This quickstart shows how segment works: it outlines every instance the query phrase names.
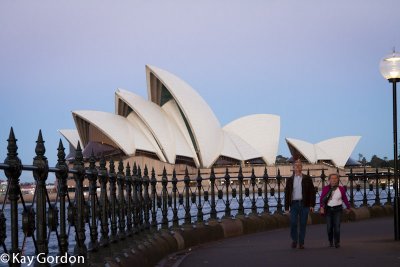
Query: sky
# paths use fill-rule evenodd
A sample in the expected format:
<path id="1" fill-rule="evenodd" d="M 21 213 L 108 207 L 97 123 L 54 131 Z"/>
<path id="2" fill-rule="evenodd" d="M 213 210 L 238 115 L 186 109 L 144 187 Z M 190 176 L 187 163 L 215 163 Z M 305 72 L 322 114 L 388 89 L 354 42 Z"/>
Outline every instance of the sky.
<path id="1" fill-rule="evenodd" d="M 177 75 L 196 89 L 214 111 L 222 126 L 242 116 L 258 113 L 278 114 L 281 119 L 279 154 L 290 155 L 284 137 L 291 137 L 314 143 L 337 136 L 352 135 L 363 136 L 352 154 L 357 160 L 359 152 L 369 159 L 375 154 L 381 157 L 393 158 L 392 135 L 392 87 L 379 73 L 379 61 L 396 46 L 400 51 L 400 1 L 379 0 L 330 1 L 310 0 L 297 1 L 259 0 L 147 1 L 32 1 L 2 0 L 0 4 L 0 162 L 5 159 L 9 131 L 12 126 L 18 141 L 20 157 L 25 164 L 32 164 L 37 134 L 42 129 L 50 165 L 55 166 L 59 135 L 57 129 L 75 128 L 71 111 L 84 109 L 114 112 L 114 93 L 117 88 L 123 88 L 147 98 L 145 64 L 155 65 Z"/>

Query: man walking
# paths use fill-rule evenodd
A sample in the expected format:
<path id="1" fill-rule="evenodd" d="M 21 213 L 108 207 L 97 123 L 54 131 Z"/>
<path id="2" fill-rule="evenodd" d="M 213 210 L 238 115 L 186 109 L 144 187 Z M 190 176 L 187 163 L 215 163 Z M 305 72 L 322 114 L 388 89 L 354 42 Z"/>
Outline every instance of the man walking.
<path id="1" fill-rule="evenodd" d="M 292 248 L 296 248 L 298 244 L 300 249 L 304 249 L 304 242 L 309 211 L 313 212 L 316 200 L 316 194 L 311 177 L 302 173 L 302 163 L 299 159 L 294 162 L 294 175 L 293 175 L 287 179 L 285 190 L 285 211 L 290 213 L 290 231 L 292 242 Z"/>

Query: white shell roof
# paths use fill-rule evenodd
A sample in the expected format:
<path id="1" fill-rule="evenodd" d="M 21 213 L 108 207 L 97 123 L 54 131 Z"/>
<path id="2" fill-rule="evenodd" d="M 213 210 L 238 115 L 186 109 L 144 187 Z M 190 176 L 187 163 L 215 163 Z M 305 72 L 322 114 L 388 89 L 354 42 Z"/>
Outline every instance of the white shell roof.
<path id="1" fill-rule="evenodd" d="M 320 146 L 314 145 L 315 153 L 315 160 L 331 160 L 331 156 L 328 155 Z"/>
<path id="2" fill-rule="evenodd" d="M 241 138 L 235 134 L 227 131 L 223 131 L 224 135 L 224 144 L 223 148 L 221 152 L 221 155 L 236 159 L 242 161 L 262 157 L 262 154 L 255 149 Z"/>
<path id="3" fill-rule="evenodd" d="M 156 93 L 152 91 L 151 87 L 150 73 L 153 73 L 156 78 L 165 86 L 173 97 L 179 107 L 186 118 L 196 143 L 203 167 L 210 167 L 220 154 L 223 146 L 223 133 L 219 122 L 211 109 L 201 96 L 189 85 L 187 83 L 176 76 L 162 69 L 152 66 L 146 65 L 146 71 L 148 92 L 149 96 L 149 100 L 153 100 Z"/>
<path id="4" fill-rule="evenodd" d="M 136 113 L 132 112 L 125 118 L 136 128 L 139 129 L 151 144 L 154 149 L 154 151 L 150 150 L 142 149 L 148 151 L 155 152 L 161 161 L 166 162 L 168 162 L 167 161 L 156 141 L 149 129 L 144 123 L 137 115 Z"/>
<path id="5" fill-rule="evenodd" d="M 317 161 L 315 149 L 314 145 L 310 143 L 305 141 L 292 138 L 286 138 L 286 142 L 292 146 L 300 152 L 310 163 L 314 163 Z"/>
<path id="6" fill-rule="evenodd" d="M 342 137 L 338 137 L 330 139 L 315 144 L 324 151 L 330 156 L 332 161 L 338 166 L 344 167 L 351 154 L 361 138 L 361 136 L 344 136 Z"/>
<path id="7" fill-rule="evenodd" d="M 280 117 L 276 115 L 266 114 L 255 114 L 239 118 L 226 125 L 223 129 L 238 136 L 256 150 L 262 157 L 265 162 L 270 165 L 274 164 L 277 156 L 279 142 L 280 130 Z"/>
<path id="8" fill-rule="evenodd" d="M 162 108 L 170 118 L 171 122 L 177 126 L 172 128 L 174 129 L 176 138 L 175 142 L 176 146 L 176 155 L 179 155 L 189 157 L 193 159 L 197 167 L 201 167 L 194 147 L 184 121 L 180 113 L 178 106 L 174 100 L 171 100 L 162 106 Z"/>
<path id="9" fill-rule="evenodd" d="M 160 150 L 153 146 L 146 135 L 136 126 L 130 122 L 127 118 L 110 113 L 98 111 L 90 111 L 86 110 L 84 111 L 73 111 L 73 116 L 76 124 L 78 124 L 78 120 L 80 119 L 88 122 L 118 145 L 118 146 L 126 155 L 134 155 L 137 149 L 155 153 L 161 158 L 163 158 Z M 84 133 L 78 132 L 81 137 Z"/>
<path id="10" fill-rule="evenodd" d="M 320 142 L 316 144 L 312 144 L 301 140 L 290 138 L 286 138 L 287 143 L 294 147 L 300 153 L 311 163 L 315 163 L 319 160 L 331 160 L 336 166 L 340 167 L 344 167 L 355 147 L 360 140 L 361 136 L 344 136 L 325 140 Z"/>
<path id="11" fill-rule="evenodd" d="M 77 149 L 78 142 L 82 144 L 81 140 L 80 139 L 78 131 L 75 129 L 61 129 L 57 131 L 65 138 L 74 149 Z"/>
<path id="12" fill-rule="evenodd" d="M 229 132 L 224 131 L 224 143 L 223 148 L 220 154 L 223 156 L 226 156 L 231 158 L 236 159 L 240 161 L 243 161 L 243 157 L 236 146 L 229 133 Z"/>
<path id="13" fill-rule="evenodd" d="M 160 107 L 153 103 L 144 99 L 141 97 L 135 94 L 122 89 L 118 89 L 116 93 L 116 97 L 119 98 L 132 108 L 132 109 L 143 122 L 156 140 L 157 144 L 163 150 L 163 154 L 165 155 L 168 162 L 174 162 L 176 154 L 175 153 L 175 141 L 174 134 L 170 126 L 169 119 Z M 117 105 L 120 101 L 116 101 Z M 118 106 L 116 110 L 118 112 Z"/>

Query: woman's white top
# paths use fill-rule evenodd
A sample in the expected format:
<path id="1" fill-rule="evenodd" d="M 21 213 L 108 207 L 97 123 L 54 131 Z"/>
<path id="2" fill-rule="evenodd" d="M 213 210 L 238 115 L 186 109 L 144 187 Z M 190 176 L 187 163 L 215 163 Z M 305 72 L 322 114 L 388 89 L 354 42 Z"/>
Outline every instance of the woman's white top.
<path id="1" fill-rule="evenodd" d="M 341 192 L 340 193 L 339 186 L 332 194 L 332 195 L 327 205 L 331 207 L 341 205 L 343 204 Z"/>

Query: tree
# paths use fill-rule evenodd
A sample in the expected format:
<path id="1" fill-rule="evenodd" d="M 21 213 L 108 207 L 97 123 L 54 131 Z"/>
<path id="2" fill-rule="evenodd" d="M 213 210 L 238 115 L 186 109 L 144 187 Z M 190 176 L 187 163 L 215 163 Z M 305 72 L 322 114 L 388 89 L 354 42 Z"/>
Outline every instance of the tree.
<path id="1" fill-rule="evenodd" d="M 376 155 L 373 155 L 370 162 L 371 167 L 375 168 L 379 168 L 380 167 L 383 160 Z"/>
<path id="2" fill-rule="evenodd" d="M 367 165 L 367 161 L 365 157 L 363 157 L 361 161 L 362 166 L 366 166 Z"/>
<path id="3" fill-rule="evenodd" d="M 358 156 L 359 157 L 358 161 L 361 162 L 363 157 L 363 154 L 359 153 Z"/>
<path id="4" fill-rule="evenodd" d="M 382 159 L 375 155 L 373 155 L 370 163 L 371 167 L 376 168 L 386 168 L 392 165 L 393 160 L 388 161 L 388 158 L 386 157 L 383 158 L 385 159 Z"/>

